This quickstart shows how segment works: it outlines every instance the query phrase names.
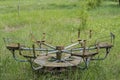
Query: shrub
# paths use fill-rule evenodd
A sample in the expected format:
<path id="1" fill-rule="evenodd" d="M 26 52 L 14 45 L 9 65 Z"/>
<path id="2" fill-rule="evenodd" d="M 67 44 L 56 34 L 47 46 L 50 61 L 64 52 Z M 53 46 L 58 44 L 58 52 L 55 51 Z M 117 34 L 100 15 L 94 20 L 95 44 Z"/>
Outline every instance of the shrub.
<path id="1" fill-rule="evenodd" d="M 79 17 L 80 19 L 80 24 L 79 29 L 83 29 L 84 30 L 87 26 L 88 14 L 87 10 L 85 9 L 83 9 L 83 11 L 82 9 Z"/>
<path id="2" fill-rule="evenodd" d="M 87 0 L 87 4 L 88 8 L 96 8 L 96 7 L 101 5 L 102 1 L 103 0 Z"/>

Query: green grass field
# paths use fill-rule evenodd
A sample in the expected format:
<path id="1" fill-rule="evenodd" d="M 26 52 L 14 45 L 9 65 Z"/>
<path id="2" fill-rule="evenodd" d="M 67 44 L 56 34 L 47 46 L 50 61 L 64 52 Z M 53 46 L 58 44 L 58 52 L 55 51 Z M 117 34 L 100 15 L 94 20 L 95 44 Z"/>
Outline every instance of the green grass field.
<path id="1" fill-rule="evenodd" d="M 93 38 L 94 40 L 100 37 L 104 36 L 109 35 L 110 32 L 112 32 L 116 35 L 115 44 L 114 48 L 111 51 L 108 57 L 103 61 L 95 61 L 91 62 L 88 69 L 87 70 L 83 70 L 77 69 L 75 72 L 69 71 L 69 73 L 65 73 L 56 75 L 52 75 L 51 73 L 39 74 L 38 78 L 35 78 L 36 75 L 32 71 L 30 66 L 29 63 L 21 63 L 17 62 L 13 59 L 11 54 L 6 48 L 3 39 L 3 37 L 13 37 L 17 39 L 22 39 L 24 44 L 31 45 L 30 35 L 28 35 L 32 32 L 37 38 L 37 39 L 41 39 L 41 36 L 44 31 L 46 34 L 46 39 L 48 42 L 52 42 L 53 45 L 65 45 L 63 46 L 70 44 L 71 40 L 71 38 L 77 39 L 77 29 L 78 27 L 79 29 L 81 20 L 80 19 L 83 6 L 81 5 L 83 5 L 81 0 L 20 0 L 20 4 L 17 0 L 0 0 L 0 53 L 0 80 L 53 80 L 119 80 L 120 78 L 120 7 L 117 2 L 105 1 L 101 4 L 101 6 L 94 9 L 91 9 L 87 11 L 87 24 L 85 28 L 81 28 L 82 39 L 83 38 L 87 38 L 87 37 L 84 32 L 89 30 L 92 29 L 93 31 Z M 20 10 L 18 13 L 18 2 L 20 5 Z"/>

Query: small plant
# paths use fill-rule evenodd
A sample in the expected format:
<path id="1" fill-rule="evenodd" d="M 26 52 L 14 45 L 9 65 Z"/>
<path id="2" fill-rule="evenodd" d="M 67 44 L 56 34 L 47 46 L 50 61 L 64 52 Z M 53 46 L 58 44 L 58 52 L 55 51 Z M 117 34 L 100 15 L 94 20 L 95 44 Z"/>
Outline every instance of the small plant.
<path id="1" fill-rule="evenodd" d="M 90 8 L 96 8 L 96 7 L 101 5 L 102 0 L 87 0 L 87 4 L 88 8 L 92 9 Z"/>
<path id="2" fill-rule="evenodd" d="M 80 24 L 79 29 L 83 29 L 84 30 L 87 26 L 88 14 L 87 10 L 86 9 L 82 9 L 80 15 L 79 19 L 80 17 Z"/>

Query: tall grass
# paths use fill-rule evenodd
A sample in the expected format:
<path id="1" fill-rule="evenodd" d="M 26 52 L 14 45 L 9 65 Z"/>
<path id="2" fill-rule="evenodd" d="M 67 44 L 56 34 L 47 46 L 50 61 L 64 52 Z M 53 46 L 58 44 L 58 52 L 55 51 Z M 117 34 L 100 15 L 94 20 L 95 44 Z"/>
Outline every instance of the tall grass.
<path id="1" fill-rule="evenodd" d="M 1 0 L 3 1 L 0 1 L 0 50 L 0 58 L 1 56 L 0 63 L 0 80 L 32 80 L 36 79 L 41 80 L 55 80 L 60 78 L 64 80 L 115 80 L 119 80 L 120 76 L 120 54 L 119 49 L 120 47 L 119 43 L 120 43 L 120 9 L 116 4 L 116 2 L 112 2 L 108 1 L 107 2 L 103 2 L 100 7 L 87 11 L 83 9 L 81 9 L 81 1 L 77 0 L 69 0 L 71 1 L 65 0 L 56 0 L 58 1 L 52 0 L 28 0 L 21 0 L 20 5 L 20 15 L 18 16 L 17 6 L 18 2 L 19 1 L 9 0 L 11 1 L 5 0 Z M 116 35 L 116 38 L 115 45 L 107 59 L 103 61 L 95 61 L 90 63 L 89 69 L 83 71 L 83 70 L 78 69 L 73 72 L 71 71 L 57 75 L 52 75 L 51 73 L 47 73 L 35 75 L 32 71 L 30 67 L 29 63 L 21 63 L 14 61 L 11 54 L 5 47 L 5 45 L 2 39 L 4 37 L 13 37 L 17 39 L 22 39 L 26 45 L 27 45 L 31 46 L 31 42 L 29 34 L 32 32 L 36 37 L 38 39 L 42 39 L 42 33 L 45 32 L 46 34 L 46 40 L 54 45 L 62 45 L 66 46 L 66 45 L 70 44 L 72 37 L 75 41 L 77 38 L 77 30 L 79 27 L 83 27 L 82 31 L 82 38 L 86 38 L 88 33 L 84 32 L 87 31 L 91 29 L 93 30 L 93 42 L 99 37 L 108 35 L 111 31 L 112 32 Z M 81 20 L 83 21 L 81 25 Z M 38 76 L 38 78 L 35 77 Z"/>

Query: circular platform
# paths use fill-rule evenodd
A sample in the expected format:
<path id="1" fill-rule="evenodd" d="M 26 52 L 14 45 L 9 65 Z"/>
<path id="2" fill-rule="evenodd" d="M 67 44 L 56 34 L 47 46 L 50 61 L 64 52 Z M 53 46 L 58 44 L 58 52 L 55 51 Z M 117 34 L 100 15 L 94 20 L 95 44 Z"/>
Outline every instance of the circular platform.
<path id="1" fill-rule="evenodd" d="M 57 55 L 53 54 L 49 54 L 47 55 L 41 55 L 37 57 L 34 61 L 36 64 L 41 65 L 46 68 L 64 68 L 77 66 L 81 61 L 82 63 L 82 58 L 80 57 L 75 56 L 71 56 L 68 54 L 62 54 L 62 59 L 64 60 L 59 62 L 56 60 L 52 61 L 48 60 L 52 57 L 55 57 Z M 69 58 L 70 56 L 71 60 Z"/>

